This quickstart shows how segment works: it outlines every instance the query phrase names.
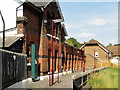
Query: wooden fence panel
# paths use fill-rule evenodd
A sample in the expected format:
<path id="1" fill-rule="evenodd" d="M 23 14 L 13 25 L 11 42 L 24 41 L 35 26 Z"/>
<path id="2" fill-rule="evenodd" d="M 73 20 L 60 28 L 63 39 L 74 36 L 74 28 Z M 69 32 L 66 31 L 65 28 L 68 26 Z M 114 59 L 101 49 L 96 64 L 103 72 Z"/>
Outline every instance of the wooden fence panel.
<path id="1" fill-rule="evenodd" d="M 0 88 L 1 89 L 3 89 L 17 82 L 22 81 L 22 80 L 27 78 L 27 55 L 13 52 L 4 50 L 2 49 L 0 49 L 0 53 L 2 58 L 0 58 L 1 63 L 0 64 L 1 68 L 0 66 L 1 69 L 0 69 L 2 73 L 0 77 L 2 77 L 2 84 Z"/>

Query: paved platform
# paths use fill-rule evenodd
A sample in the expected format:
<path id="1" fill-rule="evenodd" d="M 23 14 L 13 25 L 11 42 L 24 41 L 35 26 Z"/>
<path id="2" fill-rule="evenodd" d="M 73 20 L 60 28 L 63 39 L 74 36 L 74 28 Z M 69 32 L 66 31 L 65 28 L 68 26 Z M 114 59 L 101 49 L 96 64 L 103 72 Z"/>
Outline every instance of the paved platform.
<path id="1" fill-rule="evenodd" d="M 67 72 L 59 73 L 60 77 L 60 82 L 58 82 L 60 83 L 56 82 L 57 80 L 57 76 L 58 74 L 55 75 L 56 79 L 55 77 L 55 83 L 53 84 L 55 85 L 49 86 L 48 78 L 48 74 L 47 76 L 40 76 L 40 81 L 33 82 L 31 78 L 26 79 L 22 81 L 16 83 L 6 88 L 6 89 L 15 88 L 22 88 L 23 90 L 23 88 L 28 90 L 29 87 L 29 89 L 34 88 L 39 88 L 43 89 L 48 88 L 53 88 L 51 89 L 56 88 L 65 88 L 65 89 L 69 88 L 70 89 L 71 88 L 72 90 L 73 86 L 73 78 L 72 80 L 73 76 L 77 75 L 78 76 L 83 73 L 81 69 L 77 69 L 79 70 L 76 70 L 73 74 L 72 71 L 69 71 L 66 73 Z M 93 68 L 90 68 L 85 71 L 88 71 L 92 69 Z"/>
<path id="2" fill-rule="evenodd" d="M 78 75 L 82 73 L 82 71 L 80 69 L 76 71 L 76 72 L 64 75 L 60 76 L 60 82 L 59 83 L 57 82 L 54 83 L 54 85 L 50 86 L 49 85 L 48 79 L 46 80 L 34 82 L 30 81 L 28 81 L 28 87 L 31 88 L 73 88 L 73 82 L 72 78 L 74 75 Z M 57 79 L 54 80 L 57 81 Z M 65 73 L 64 72 L 64 74 L 65 74 Z"/>

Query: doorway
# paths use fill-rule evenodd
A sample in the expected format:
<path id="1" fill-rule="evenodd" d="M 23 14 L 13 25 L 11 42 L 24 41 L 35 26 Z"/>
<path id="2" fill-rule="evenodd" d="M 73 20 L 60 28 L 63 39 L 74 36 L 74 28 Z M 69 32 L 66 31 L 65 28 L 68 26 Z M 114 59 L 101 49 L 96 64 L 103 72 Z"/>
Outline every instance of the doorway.
<path id="1" fill-rule="evenodd" d="M 48 49 L 48 72 L 50 72 L 50 61 L 51 53 L 51 49 Z"/>
<path id="2" fill-rule="evenodd" d="M 54 71 L 56 71 L 56 63 L 58 52 L 58 50 L 55 50 L 55 54 L 54 65 Z"/>

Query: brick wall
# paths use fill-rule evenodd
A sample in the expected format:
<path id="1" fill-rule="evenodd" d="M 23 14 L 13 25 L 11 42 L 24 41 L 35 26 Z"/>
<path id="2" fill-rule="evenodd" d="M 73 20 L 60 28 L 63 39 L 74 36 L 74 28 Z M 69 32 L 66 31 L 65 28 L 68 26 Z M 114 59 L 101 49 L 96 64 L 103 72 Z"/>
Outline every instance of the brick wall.
<path id="1" fill-rule="evenodd" d="M 47 34 L 50 29 L 51 28 L 46 28 L 48 27 L 43 21 L 47 18 L 49 18 L 50 21 L 53 18 L 62 18 L 59 15 L 57 9 L 55 13 L 55 10 L 49 8 L 53 8 L 50 5 L 47 7 L 43 13 L 40 13 L 34 6 L 34 8 L 32 7 L 28 4 L 24 4 L 24 13 L 23 13 L 25 18 L 27 19 L 27 23 L 25 25 L 24 22 L 21 22 L 17 24 L 18 32 L 20 34 L 24 33 L 22 34 L 26 35 L 24 37 L 25 43 L 24 41 L 23 49 L 24 53 L 30 54 L 28 56 L 28 60 L 31 64 L 31 43 L 33 43 L 37 45 L 38 47 L 38 62 L 40 65 L 40 70 L 39 70 L 41 74 L 42 75 L 47 72 L 52 71 L 52 38 L 47 36 Z M 60 24 L 59 23 L 56 27 L 58 31 L 57 35 L 54 34 L 54 36 L 56 36 L 60 39 L 58 40 L 53 39 L 53 65 L 54 71 L 58 71 L 58 67 L 60 68 L 59 71 L 60 73 L 63 69 L 64 71 L 69 70 L 81 68 L 81 63 L 83 60 L 82 56 L 84 55 L 83 51 L 81 51 L 81 50 L 66 44 L 65 45 L 63 38 L 64 40 L 65 36 L 61 27 L 60 28 Z M 50 14 L 53 14 L 54 12 L 54 17 Z M 52 25 L 48 26 L 51 27 L 51 26 Z M 63 68 L 60 67 L 63 66 Z M 50 32 L 49 34 L 51 34 Z"/>
<path id="2" fill-rule="evenodd" d="M 26 35 L 25 33 L 26 37 L 27 43 L 30 43 L 32 41 L 37 45 L 39 45 L 40 39 L 41 25 L 41 21 L 40 21 L 42 17 L 41 13 L 37 11 L 33 8 L 25 4 L 24 9 L 24 13 L 23 13 L 25 17 L 26 17 L 28 22 L 26 26 L 25 27 L 25 31 Z"/>
<path id="3" fill-rule="evenodd" d="M 98 52 L 98 58 L 103 62 L 107 62 L 108 60 L 108 56 L 107 52 L 106 52 L 101 48 L 97 45 L 88 45 L 87 47 L 87 44 L 84 48 L 86 57 L 86 67 L 94 67 L 94 61 L 95 59 L 90 55 L 94 55 L 95 52 Z M 98 60 L 96 60 L 95 64 L 96 62 L 96 66 L 98 64 Z"/>

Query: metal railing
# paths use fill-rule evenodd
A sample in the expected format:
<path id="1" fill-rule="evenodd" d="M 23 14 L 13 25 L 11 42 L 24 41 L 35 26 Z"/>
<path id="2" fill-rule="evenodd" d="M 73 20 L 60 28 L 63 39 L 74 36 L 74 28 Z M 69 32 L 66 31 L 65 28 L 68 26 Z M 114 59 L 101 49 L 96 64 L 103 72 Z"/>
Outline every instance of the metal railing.
<path id="1" fill-rule="evenodd" d="M 93 69 L 83 73 L 83 72 L 79 75 L 74 75 L 73 78 L 73 90 L 79 90 L 84 87 L 87 83 L 89 79 L 91 74 L 94 73 L 99 72 L 99 70 L 102 70 L 108 68 L 106 67 L 101 67 L 103 68 L 99 68 Z"/>
<path id="2" fill-rule="evenodd" d="M 9 32 L 17 30 L 16 29 L 16 27 L 12 27 L 14 28 L 6 29 L 5 32 Z M 0 31 L 0 33 L 3 33 L 3 31 Z"/>

